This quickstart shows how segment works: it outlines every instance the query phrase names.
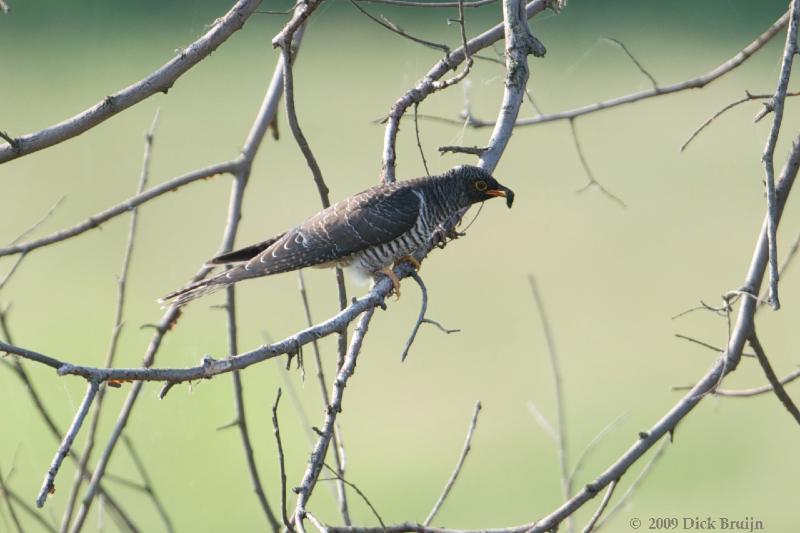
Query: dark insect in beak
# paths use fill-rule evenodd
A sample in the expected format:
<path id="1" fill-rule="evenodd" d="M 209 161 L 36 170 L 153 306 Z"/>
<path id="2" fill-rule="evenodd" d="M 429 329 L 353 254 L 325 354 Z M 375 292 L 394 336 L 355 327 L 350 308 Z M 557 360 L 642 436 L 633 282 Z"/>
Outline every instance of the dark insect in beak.
<path id="1" fill-rule="evenodd" d="M 491 189 L 486 191 L 487 195 L 495 197 L 505 197 L 506 199 L 507 208 L 511 208 L 514 201 L 515 195 L 513 191 L 505 187 L 501 186 L 497 189 Z"/>

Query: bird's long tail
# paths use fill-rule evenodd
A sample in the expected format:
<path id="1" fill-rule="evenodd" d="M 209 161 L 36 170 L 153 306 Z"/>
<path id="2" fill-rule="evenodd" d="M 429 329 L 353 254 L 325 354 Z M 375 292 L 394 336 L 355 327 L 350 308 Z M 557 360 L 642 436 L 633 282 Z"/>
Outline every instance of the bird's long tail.
<path id="1" fill-rule="evenodd" d="M 236 267 L 220 273 L 212 277 L 191 283 L 184 287 L 170 293 L 159 299 L 159 303 L 163 305 L 174 304 L 172 305 L 182 306 L 195 299 L 217 291 L 239 281 L 252 277 L 243 267 Z"/>

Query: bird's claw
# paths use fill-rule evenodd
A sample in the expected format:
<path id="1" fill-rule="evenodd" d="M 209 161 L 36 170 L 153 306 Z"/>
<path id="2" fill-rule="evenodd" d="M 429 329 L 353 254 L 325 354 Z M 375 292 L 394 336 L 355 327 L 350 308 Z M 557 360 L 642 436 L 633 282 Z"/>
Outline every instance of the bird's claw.
<path id="1" fill-rule="evenodd" d="M 420 261 L 415 258 L 414 256 L 410 255 L 405 255 L 395 261 L 393 267 L 396 267 L 405 262 L 409 264 L 417 271 L 421 270 L 421 265 Z"/>
<path id="2" fill-rule="evenodd" d="M 391 280 L 393 287 L 389 294 L 390 295 L 394 294 L 398 301 L 400 297 L 400 280 L 394 272 L 391 267 L 386 267 L 378 271 L 383 274 Z"/>

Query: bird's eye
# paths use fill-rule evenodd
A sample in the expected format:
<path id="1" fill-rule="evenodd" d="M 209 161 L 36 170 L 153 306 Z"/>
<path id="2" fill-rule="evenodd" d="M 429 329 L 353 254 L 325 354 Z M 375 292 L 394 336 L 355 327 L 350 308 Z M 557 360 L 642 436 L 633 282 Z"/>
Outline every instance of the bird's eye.
<path id="1" fill-rule="evenodd" d="M 474 185 L 476 189 L 477 190 L 481 192 L 485 191 L 488 189 L 488 185 L 486 181 L 481 180 L 477 180 Z"/>

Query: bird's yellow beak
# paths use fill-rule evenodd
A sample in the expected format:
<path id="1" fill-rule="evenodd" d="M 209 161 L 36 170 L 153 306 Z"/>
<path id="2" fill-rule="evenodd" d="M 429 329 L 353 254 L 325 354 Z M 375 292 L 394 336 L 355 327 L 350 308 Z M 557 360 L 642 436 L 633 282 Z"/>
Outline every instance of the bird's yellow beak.
<path id="1" fill-rule="evenodd" d="M 501 186 L 501 188 L 495 189 L 490 189 L 484 192 L 489 196 L 496 197 L 502 197 L 506 198 L 506 202 L 508 207 L 510 208 L 514 201 L 514 192 L 507 188 Z"/>

